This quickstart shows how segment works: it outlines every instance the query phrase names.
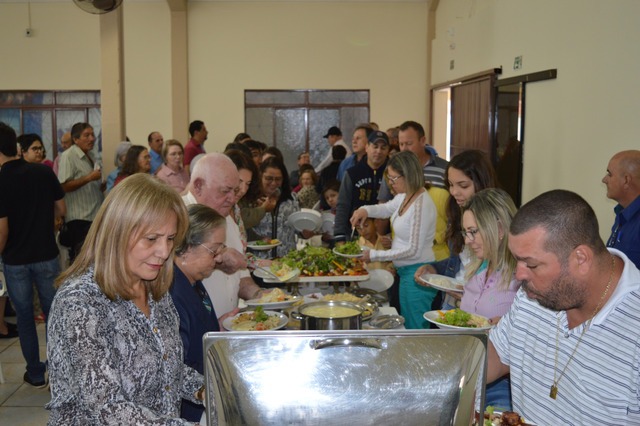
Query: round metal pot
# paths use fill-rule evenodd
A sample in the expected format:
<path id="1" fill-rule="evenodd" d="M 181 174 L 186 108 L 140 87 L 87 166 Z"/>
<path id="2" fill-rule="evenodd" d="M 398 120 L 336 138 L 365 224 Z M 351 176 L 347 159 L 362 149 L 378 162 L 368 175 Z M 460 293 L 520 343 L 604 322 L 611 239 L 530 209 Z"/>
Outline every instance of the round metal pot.
<path id="1" fill-rule="evenodd" d="M 302 305 L 297 312 L 291 312 L 291 317 L 300 321 L 300 330 L 360 330 L 362 323 L 362 315 L 364 308 L 354 303 L 342 301 L 319 301 Z M 331 310 L 336 307 L 348 308 L 355 311 L 354 315 L 344 316 L 332 316 Z M 307 314 L 311 309 L 319 307 L 327 311 L 323 316 Z"/>

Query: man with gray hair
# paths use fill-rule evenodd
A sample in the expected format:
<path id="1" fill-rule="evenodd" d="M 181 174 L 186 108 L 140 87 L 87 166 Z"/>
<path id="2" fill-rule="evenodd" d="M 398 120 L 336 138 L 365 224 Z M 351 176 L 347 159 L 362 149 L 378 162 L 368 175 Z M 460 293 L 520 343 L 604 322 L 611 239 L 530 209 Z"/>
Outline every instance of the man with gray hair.
<path id="1" fill-rule="evenodd" d="M 607 197 L 616 201 L 618 205 L 613 209 L 616 215 L 611 234 L 606 246 L 615 248 L 623 252 L 640 268 L 640 150 L 627 150 L 615 154 L 608 163 L 607 172 L 602 181 L 607 187 Z"/>
<path id="2" fill-rule="evenodd" d="M 96 139 L 93 127 L 88 123 L 81 122 L 73 125 L 71 132 L 73 143 L 71 147 L 62 153 L 59 167 L 58 178 L 65 193 L 65 201 L 67 209 L 66 222 L 68 232 L 70 261 L 72 262 L 83 244 L 90 227 L 103 201 L 101 165 L 96 161 L 93 150 Z"/>
<path id="3" fill-rule="evenodd" d="M 246 300 L 260 297 L 261 288 L 254 283 L 247 268 L 246 260 L 243 254 L 244 249 L 241 241 L 239 228 L 231 214 L 234 206 L 240 180 L 238 170 L 232 161 L 225 155 L 218 153 L 211 153 L 203 156 L 194 167 L 183 199 L 186 205 L 199 203 L 210 207 L 226 219 L 226 248 L 215 258 L 217 265 L 211 276 L 202 281 L 212 301 L 215 310 L 219 315 L 234 311 L 237 307 L 239 297 Z"/>

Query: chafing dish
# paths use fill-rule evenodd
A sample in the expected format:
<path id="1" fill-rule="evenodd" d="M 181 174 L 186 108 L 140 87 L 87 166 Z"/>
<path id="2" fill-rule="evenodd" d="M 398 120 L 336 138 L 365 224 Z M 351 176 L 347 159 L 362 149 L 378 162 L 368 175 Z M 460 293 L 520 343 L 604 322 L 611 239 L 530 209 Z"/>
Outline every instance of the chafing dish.
<path id="1" fill-rule="evenodd" d="M 207 419 L 209 425 L 366 425 L 371 424 L 434 425 L 470 425 L 473 419 L 476 400 L 476 390 L 480 391 L 479 406 L 484 406 L 484 387 L 476 384 L 485 382 L 487 334 L 481 331 L 405 330 L 350 330 L 346 331 L 306 331 L 227 333 L 209 333 L 204 336 Z"/>

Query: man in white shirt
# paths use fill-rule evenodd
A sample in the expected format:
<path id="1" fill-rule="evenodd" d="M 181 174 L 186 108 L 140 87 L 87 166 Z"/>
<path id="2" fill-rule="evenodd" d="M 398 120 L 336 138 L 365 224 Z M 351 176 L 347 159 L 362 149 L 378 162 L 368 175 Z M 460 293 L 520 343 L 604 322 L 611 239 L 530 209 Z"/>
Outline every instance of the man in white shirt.
<path id="1" fill-rule="evenodd" d="M 327 141 L 331 148 L 335 145 L 339 145 L 344 147 L 347 151 L 347 157 L 351 155 L 352 151 L 350 147 L 344 142 L 342 138 L 342 132 L 338 127 L 334 126 L 328 130 L 327 134 L 322 137 L 327 139 Z M 333 159 L 332 155 L 332 151 L 330 148 L 327 156 L 315 167 L 315 172 L 319 175 L 322 170 L 332 163 Z"/>
<path id="2" fill-rule="evenodd" d="M 226 218 L 226 249 L 216 257 L 217 266 L 211 276 L 202 281 L 211 299 L 217 314 L 221 315 L 231 312 L 237 308 L 239 298 L 248 299 L 260 297 L 261 289 L 253 281 L 248 270 L 240 237 L 239 227 L 231 215 L 240 181 L 238 171 L 234 164 L 227 156 L 217 153 L 211 153 L 204 156 L 197 162 L 191 174 L 191 178 L 183 199 L 186 205 L 199 203 L 211 208 Z"/>

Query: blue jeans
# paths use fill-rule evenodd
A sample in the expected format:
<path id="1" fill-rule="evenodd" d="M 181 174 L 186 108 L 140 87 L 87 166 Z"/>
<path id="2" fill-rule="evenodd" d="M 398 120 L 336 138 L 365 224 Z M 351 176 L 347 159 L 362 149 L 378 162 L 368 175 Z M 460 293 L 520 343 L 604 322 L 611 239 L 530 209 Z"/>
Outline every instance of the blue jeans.
<path id="1" fill-rule="evenodd" d="M 46 369 L 46 364 L 40 360 L 38 338 L 35 325 L 33 305 L 33 284 L 35 284 L 45 318 L 48 319 L 49 311 L 55 294 L 54 281 L 60 272 L 58 256 L 52 260 L 22 265 L 3 265 L 9 298 L 15 307 L 18 332 L 23 356 L 27 364 L 27 373 L 32 381 L 43 381 Z"/>
<path id="2" fill-rule="evenodd" d="M 511 397 L 510 380 L 510 376 L 505 376 L 489 384 L 487 384 L 485 394 L 485 411 L 487 406 L 493 406 L 498 411 L 512 411 L 512 406 Z"/>

